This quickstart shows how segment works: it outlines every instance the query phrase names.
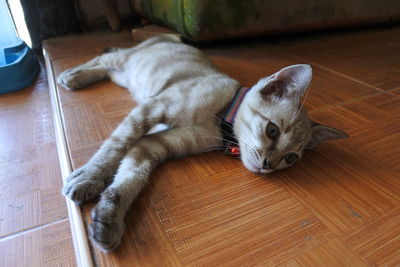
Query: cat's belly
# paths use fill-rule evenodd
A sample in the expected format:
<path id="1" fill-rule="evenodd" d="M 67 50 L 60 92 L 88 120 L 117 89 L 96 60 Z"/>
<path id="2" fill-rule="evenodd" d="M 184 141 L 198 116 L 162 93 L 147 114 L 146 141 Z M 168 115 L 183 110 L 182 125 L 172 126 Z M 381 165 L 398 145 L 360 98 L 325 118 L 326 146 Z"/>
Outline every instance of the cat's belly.
<path id="1" fill-rule="evenodd" d="M 136 102 L 141 103 L 146 102 L 148 99 L 153 97 L 159 93 L 161 91 L 158 89 L 156 87 L 154 91 L 154 87 L 148 87 L 149 85 L 144 86 L 139 84 L 138 83 L 138 82 L 129 75 L 128 75 L 124 72 L 117 71 L 113 71 L 110 75 L 111 80 L 120 86 L 125 88 L 129 90 L 132 96 Z"/>

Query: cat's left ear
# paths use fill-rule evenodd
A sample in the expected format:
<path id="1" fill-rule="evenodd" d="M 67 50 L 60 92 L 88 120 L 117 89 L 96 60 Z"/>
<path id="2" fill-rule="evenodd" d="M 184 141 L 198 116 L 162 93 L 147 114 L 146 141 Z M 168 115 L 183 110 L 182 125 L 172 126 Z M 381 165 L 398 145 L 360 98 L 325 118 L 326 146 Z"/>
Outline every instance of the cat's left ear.
<path id="1" fill-rule="evenodd" d="M 311 122 L 312 134 L 311 140 L 309 142 L 305 147 L 305 149 L 311 149 L 321 142 L 335 139 L 339 139 L 348 138 L 349 136 L 348 134 L 341 130 L 314 122 Z"/>
<path id="2" fill-rule="evenodd" d="M 274 96 L 279 98 L 286 97 L 295 97 L 298 99 L 304 95 L 308 88 L 311 82 L 312 78 L 312 69 L 310 65 L 304 64 L 299 64 L 290 66 L 284 68 L 272 75 L 270 79 L 266 83 L 264 87 L 261 91 L 262 95 L 266 97 Z"/>

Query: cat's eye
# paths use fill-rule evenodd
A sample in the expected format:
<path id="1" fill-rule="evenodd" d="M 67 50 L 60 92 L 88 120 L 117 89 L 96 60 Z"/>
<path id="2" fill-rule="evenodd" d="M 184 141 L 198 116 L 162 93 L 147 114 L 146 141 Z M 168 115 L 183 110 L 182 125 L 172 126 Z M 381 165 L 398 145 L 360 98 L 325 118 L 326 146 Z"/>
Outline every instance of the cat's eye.
<path id="1" fill-rule="evenodd" d="M 280 132 L 279 129 L 276 124 L 275 124 L 271 122 L 269 122 L 266 129 L 266 133 L 267 135 L 270 139 L 274 139 L 279 136 Z"/>
<path id="2" fill-rule="evenodd" d="M 291 152 L 293 153 L 289 153 L 285 156 L 285 160 L 288 165 L 290 165 L 297 161 L 299 158 L 299 156 L 295 153 Z"/>

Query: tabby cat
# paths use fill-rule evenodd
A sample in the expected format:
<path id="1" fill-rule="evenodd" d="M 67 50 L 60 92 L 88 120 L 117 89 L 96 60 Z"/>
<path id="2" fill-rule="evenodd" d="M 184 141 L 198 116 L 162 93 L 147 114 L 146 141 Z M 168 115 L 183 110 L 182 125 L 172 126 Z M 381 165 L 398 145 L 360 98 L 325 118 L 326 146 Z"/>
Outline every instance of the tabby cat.
<path id="1" fill-rule="evenodd" d="M 286 168 L 294 164 L 302 155 L 304 149 L 313 147 L 322 141 L 347 137 L 346 133 L 336 129 L 318 124 L 309 120 L 301 100 L 308 88 L 312 78 L 312 68 L 308 65 L 292 65 L 261 79 L 252 88 L 243 88 L 237 81 L 218 71 L 214 65 L 197 49 L 182 43 L 172 37 L 163 36 L 150 39 L 132 48 L 115 50 L 97 57 L 84 64 L 65 71 L 58 76 L 58 82 L 68 89 L 77 89 L 97 81 L 108 78 L 123 87 L 128 88 L 135 100 L 140 104 L 134 108 L 90 160 L 83 166 L 71 173 L 63 189 L 63 194 L 78 203 L 94 199 L 100 196 L 100 200 L 91 213 L 92 223 L 89 228 L 90 236 L 99 247 L 108 252 L 119 245 L 124 229 L 124 217 L 131 204 L 145 185 L 153 168 L 159 163 L 167 159 L 233 146 L 240 151 L 240 157 L 246 169 L 258 173 L 268 173 Z"/>

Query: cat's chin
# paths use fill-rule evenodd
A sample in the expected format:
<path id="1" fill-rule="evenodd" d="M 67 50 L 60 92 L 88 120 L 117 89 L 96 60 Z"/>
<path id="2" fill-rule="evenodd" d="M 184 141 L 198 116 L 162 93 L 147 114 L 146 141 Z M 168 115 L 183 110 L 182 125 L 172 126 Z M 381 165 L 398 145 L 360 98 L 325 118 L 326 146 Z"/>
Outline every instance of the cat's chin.
<path id="1" fill-rule="evenodd" d="M 246 168 L 247 169 L 252 172 L 259 174 L 259 173 L 264 174 L 269 174 L 275 171 L 274 169 L 266 169 L 260 168 L 250 162 L 246 162 L 242 160 L 243 163 Z"/>
<path id="2" fill-rule="evenodd" d="M 247 162 L 242 159 L 243 165 L 244 163 L 245 168 L 252 172 L 260 174 L 258 173 L 265 173 L 267 172 L 263 172 L 267 170 L 263 170 L 263 169 L 258 167 L 254 164 L 250 162 Z"/>
<path id="3" fill-rule="evenodd" d="M 261 169 L 260 172 L 260 173 L 265 174 L 270 174 L 274 172 L 276 170 L 272 169 L 267 169 L 269 170 L 265 169 Z"/>

